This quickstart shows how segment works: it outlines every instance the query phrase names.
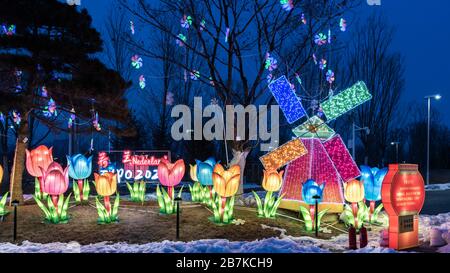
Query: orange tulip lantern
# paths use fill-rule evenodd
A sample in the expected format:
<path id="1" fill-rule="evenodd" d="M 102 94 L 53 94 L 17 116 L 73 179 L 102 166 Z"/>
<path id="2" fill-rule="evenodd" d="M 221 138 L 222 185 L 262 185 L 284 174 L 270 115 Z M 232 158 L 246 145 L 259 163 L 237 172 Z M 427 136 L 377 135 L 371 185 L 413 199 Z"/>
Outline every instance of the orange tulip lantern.
<path id="1" fill-rule="evenodd" d="M 4 171 L 3 170 L 2 166 L 0 164 L 0 184 L 1 186 Z"/>
<path id="2" fill-rule="evenodd" d="M 174 199 L 173 192 L 174 187 L 180 183 L 184 175 L 185 171 L 185 165 L 183 159 L 177 160 L 174 164 L 163 158 L 158 166 L 158 177 L 162 185 L 168 187 L 168 192 L 170 199 Z"/>
<path id="3" fill-rule="evenodd" d="M 67 191 L 69 185 L 68 168 L 63 169 L 61 165 L 57 162 L 53 162 L 48 166 L 47 170 L 41 169 L 42 177 L 41 181 L 42 186 L 41 190 L 51 196 L 54 205 L 56 210 L 58 209 L 58 202 L 59 196 Z"/>
<path id="4" fill-rule="evenodd" d="M 364 186 L 363 182 L 354 179 L 344 183 L 344 196 L 346 200 L 352 204 L 352 210 L 355 220 L 355 227 L 359 226 L 358 225 L 357 219 L 358 207 L 358 203 L 362 201 L 363 200 L 365 195 Z"/>
<path id="5" fill-rule="evenodd" d="M 41 145 L 34 149 L 30 151 L 26 149 L 26 169 L 30 175 L 36 177 L 39 181 L 40 191 L 42 194 L 42 182 L 43 170 L 45 171 L 53 161 L 52 150 L 52 146 L 49 150 L 45 145 Z"/>
<path id="6" fill-rule="evenodd" d="M 279 174 L 276 170 L 270 169 L 268 170 L 263 170 L 264 174 L 262 185 L 265 190 L 269 192 L 276 192 L 280 190 L 282 184 L 282 180 L 284 171 L 280 171 Z"/>
<path id="7" fill-rule="evenodd" d="M 257 204 L 257 213 L 259 217 L 274 218 L 276 214 L 277 209 L 283 197 L 282 195 L 277 198 L 273 196 L 273 192 L 276 192 L 280 190 L 282 184 L 283 176 L 284 171 L 277 172 L 277 169 L 270 169 L 266 170 L 263 170 L 264 175 L 263 177 L 262 186 L 267 192 L 263 203 L 261 199 L 257 193 L 253 191 L 254 196 Z"/>
<path id="8" fill-rule="evenodd" d="M 94 177 L 96 190 L 98 194 L 104 197 L 105 207 L 108 213 L 111 213 L 111 211 L 110 196 L 114 194 L 116 192 L 117 188 L 117 178 L 116 174 L 109 172 L 108 172 L 101 175 L 94 173 Z"/>
<path id="9" fill-rule="evenodd" d="M 235 165 L 231 166 L 227 171 L 221 164 L 216 164 L 214 168 L 212 177 L 214 189 L 217 194 L 221 197 L 221 204 L 219 207 L 218 214 L 215 218 L 219 215 L 221 222 L 226 222 L 231 219 L 232 214 L 224 217 L 224 214 L 227 201 L 227 197 L 231 197 L 235 195 L 238 190 L 240 182 L 240 165 Z M 233 210 L 230 208 L 231 212 Z M 218 218 L 214 220 L 219 220 Z"/>

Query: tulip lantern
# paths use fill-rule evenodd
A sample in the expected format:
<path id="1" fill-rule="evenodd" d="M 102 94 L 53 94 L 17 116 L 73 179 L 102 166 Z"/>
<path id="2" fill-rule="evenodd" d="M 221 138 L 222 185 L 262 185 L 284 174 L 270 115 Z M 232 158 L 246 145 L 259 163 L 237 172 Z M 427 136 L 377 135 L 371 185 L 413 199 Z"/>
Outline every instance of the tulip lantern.
<path id="1" fill-rule="evenodd" d="M 104 207 L 96 197 L 96 205 L 99 217 L 98 222 L 103 224 L 104 223 L 110 223 L 118 220 L 117 213 L 118 215 L 119 199 L 120 201 L 119 194 L 117 194 L 113 208 L 111 210 L 110 196 L 117 192 L 117 175 L 111 172 L 107 172 L 100 175 L 101 174 L 94 173 L 95 187 L 98 194 L 104 198 Z"/>
<path id="2" fill-rule="evenodd" d="M 70 194 L 64 202 L 64 194 L 67 190 L 69 185 L 68 166 L 64 169 L 60 164 L 56 162 L 52 162 L 46 169 L 40 167 L 40 173 L 42 176 L 40 180 L 41 184 L 40 190 L 49 196 L 47 200 L 48 207 L 45 207 L 41 200 L 38 196 L 33 196 L 36 201 L 38 205 L 45 214 L 45 219 L 50 222 L 53 223 L 67 222 L 68 218 L 67 214 L 68 204 L 70 198 Z"/>
<path id="3" fill-rule="evenodd" d="M 88 158 L 81 154 L 71 156 L 67 156 L 67 162 L 69 169 L 69 176 L 74 179 L 77 180 L 77 184 L 73 184 L 76 202 L 87 201 L 89 196 L 89 185 L 88 181 L 84 181 L 91 175 L 92 169 L 92 155 Z"/>
<path id="4" fill-rule="evenodd" d="M 3 177 L 3 173 L 4 173 L 2 166 L 0 164 L 0 185 L 1 185 Z"/>
<path id="5" fill-rule="evenodd" d="M 67 191 L 69 183 L 68 172 L 68 168 L 63 169 L 61 165 L 57 162 L 53 162 L 48 166 L 47 170 L 41 169 L 43 174 L 42 179 L 42 191 L 50 195 L 54 205 L 57 210 L 58 207 L 58 200 L 59 196 Z"/>
<path id="6" fill-rule="evenodd" d="M 169 191 L 165 192 L 164 188 L 160 189 L 158 184 L 157 191 L 157 195 L 158 203 L 160 207 L 160 212 L 166 214 L 171 214 L 175 212 L 174 207 L 174 187 L 178 185 L 181 181 L 185 173 L 185 165 L 183 159 L 177 160 L 174 164 L 163 158 L 158 166 L 158 177 L 162 185 L 167 187 Z M 181 197 L 182 187 L 179 193 L 178 192 L 178 197 Z"/>
<path id="7" fill-rule="evenodd" d="M 264 205 L 261 200 L 261 199 L 257 193 L 253 191 L 254 196 L 257 203 L 257 212 L 259 217 L 274 218 L 278 207 L 281 202 L 283 196 L 279 196 L 278 199 L 272 195 L 273 193 L 279 191 L 281 187 L 283 178 L 284 171 L 277 172 L 277 170 L 273 169 L 263 170 L 263 177 L 262 186 L 267 192 L 264 201 Z"/>
<path id="8" fill-rule="evenodd" d="M 320 185 L 312 179 L 309 179 L 302 184 L 302 199 L 309 207 L 309 212 L 305 207 L 300 207 L 301 212 L 304 220 L 305 220 L 306 230 L 308 231 L 312 231 L 319 227 L 315 227 L 315 216 L 316 212 L 315 209 L 316 201 L 319 205 L 321 203 L 323 196 L 323 192 L 326 184 L 324 182 Z M 322 211 L 317 213 L 318 221 L 317 220 L 319 226 L 321 219 L 328 209 Z"/>
<path id="9" fill-rule="evenodd" d="M 388 171 L 388 168 L 379 169 L 375 167 L 371 168 L 363 165 L 364 166 L 360 166 L 361 173 L 361 177 L 360 179 L 364 186 L 365 199 L 370 202 L 369 219 L 368 219 L 370 223 L 376 222 L 379 211 L 381 211 L 383 206 L 381 203 L 375 210 L 375 202 L 381 200 L 381 188 L 383 180 Z"/>
<path id="10" fill-rule="evenodd" d="M 213 181 L 214 191 L 220 196 L 218 205 L 213 202 L 214 222 L 228 224 L 232 220 L 234 201 L 234 196 L 238 190 L 240 182 L 240 165 L 233 165 L 227 170 L 220 164 L 216 164 L 213 170 L 212 179 Z M 231 197 L 231 198 L 227 203 L 227 198 Z"/>
<path id="11" fill-rule="evenodd" d="M 205 187 L 204 189 L 208 191 L 209 192 L 203 192 L 202 201 L 202 203 L 206 204 L 211 207 L 213 200 L 213 180 L 212 178 L 213 170 L 217 162 L 216 161 L 213 157 L 209 157 L 208 159 L 204 161 L 196 160 L 197 165 L 197 169 L 196 172 L 197 178 L 201 185 Z"/>
<path id="12" fill-rule="evenodd" d="M 190 164 L 190 177 L 194 183 L 193 186 L 189 185 L 190 192 L 191 194 L 191 198 L 193 202 L 198 202 L 202 200 L 202 187 L 197 177 L 197 164 L 193 165 Z"/>
<path id="13" fill-rule="evenodd" d="M 344 196 L 346 200 L 352 204 L 352 212 L 354 217 L 354 221 L 355 227 L 356 229 L 358 226 L 358 203 L 362 201 L 363 201 L 365 194 L 364 185 L 361 181 L 354 179 L 344 183 Z"/>
<path id="14" fill-rule="evenodd" d="M 37 179 L 37 183 L 35 185 L 36 190 L 35 195 L 40 198 L 42 198 L 42 177 L 43 175 L 42 170 L 47 170 L 48 166 L 53 162 L 52 147 L 50 149 L 43 145 L 41 145 L 36 148 L 30 151 L 26 148 L 26 168 L 29 174 Z"/>

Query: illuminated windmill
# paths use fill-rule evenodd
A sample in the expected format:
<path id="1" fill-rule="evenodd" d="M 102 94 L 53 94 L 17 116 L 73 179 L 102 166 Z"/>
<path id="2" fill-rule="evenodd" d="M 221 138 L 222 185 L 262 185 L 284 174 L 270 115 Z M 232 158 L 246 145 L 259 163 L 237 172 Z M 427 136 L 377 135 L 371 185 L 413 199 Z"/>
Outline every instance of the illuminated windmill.
<path id="1" fill-rule="evenodd" d="M 360 176 L 360 172 L 356 164 L 353 160 L 341 137 L 318 116 L 312 116 L 306 121 L 292 130 L 296 138 L 263 156 L 260 159 L 265 168 L 280 168 L 287 165 L 282 188 L 280 193 L 285 195 L 279 207 L 298 211 L 301 204 L 307 206 L 302 200 L 302 183 L 309 179 L 314 179 L 318 184 L 326 183 L 320 209 L 329 208 L 331 212 L 342 212 L 344 201 L 342 190 L 342 183 Z M 322 110 L 328 122 L 337 118 L 372 98 L 364 82 L 358 83 L 321 103 Z M 289 123 L 295 122 L 307 114 L 301 105 L 292 103 L 295 99 L 299 100 L 285 76 L 283 76 L 270 84 L 269 88 L 280 106 Z"/>

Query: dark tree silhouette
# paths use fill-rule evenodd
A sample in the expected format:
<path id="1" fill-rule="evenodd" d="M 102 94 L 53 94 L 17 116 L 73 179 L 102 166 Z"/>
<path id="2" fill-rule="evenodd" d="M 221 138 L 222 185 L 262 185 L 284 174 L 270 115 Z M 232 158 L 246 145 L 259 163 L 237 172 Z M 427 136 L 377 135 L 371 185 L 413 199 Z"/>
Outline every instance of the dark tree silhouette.
<path id="1" fill-rule="evenodd" d="M 364 147 L 365 156 L 368 156 L 368 164 L 376 166 L 382 164 L 385 159 L 386 149 L 390 143 L 389 133 L 393 126 L 393 122 L 397 113 L 397 107 L 405 85 L 403 60 L 401 54 L 396 52 L 392 52 L 390 48 L 394 33 L 394 29 L 386 23 L 382 15 L 375 14 L 368 18 L 367 22 L 358 27 L 355 34 L 355 38 L 349 51 L 347 76 L 348 86 L 360 80 L 365 82 L 373 98 L 368 102 L 358 107 L 351 115 L 348 123 L 350 124 L 354 121 L 358 126 L 366 126 L 370 128 L 371 132 L 368 136 L 364 131 L 360 131 L 359 135 Z"/>
<path id="2" fill-rule="evenodd" d="M 17 128 L 17 140 L 11 180 L 12 199 L 23 201 L 22 192 L 22 175 L 24 170 L 25 152 L 33 123 L 36 120 L 55 131 L 67 131 L 67 118 L 71 109 L 75 110 L 77 118 L 88 126 L 76 128 L 79 133 L 90 132 L 95 109 L 101 119 L 123 121 L 127 115 L 127 105 L 123 95 L 129 84 L 115 71 L 109 69 L 98 60 L 91 56 L 102 50 L 102 41 L 98 32 L 91 26 L 92 20 L 85 9 L 78 11 L 76 7 L 54 0 L 1 0 L 0 17 L 3 23 L 16 25 L 15 34 L 0 36 L 0 74 L 2 79 L 9 79 L 0 86 L 0 111 L 7 113 L 13 111 L 21 114 L 21 121 Z M 55 101 L 59 115 L 55 118 L 42 115 L 51 98 Z M 129 132 L 127 130 L 117 130 L 112 126 L 113 133 Z M 44 85 L 48 92 L 48 96 L 42 95 Z M 20 88 L 17 82 L 18 74 L 20 74 Z"/>

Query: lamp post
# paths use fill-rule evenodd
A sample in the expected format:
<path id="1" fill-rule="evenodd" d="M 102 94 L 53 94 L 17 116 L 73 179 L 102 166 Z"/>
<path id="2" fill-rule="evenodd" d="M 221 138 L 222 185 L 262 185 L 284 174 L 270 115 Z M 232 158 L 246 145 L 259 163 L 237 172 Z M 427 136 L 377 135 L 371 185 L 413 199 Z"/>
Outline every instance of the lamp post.
<path id="1" fill-rule="evenodd" d="M 429 159 L 430 141 L 430 122 L 431 116 L 430 118 L 431 104 L 431 99 L 441 100 L 441 96 L 440 94 L 436 94 L 434 95 L 429 95 L 424 97 L 427 101 L 427 158 L 426 177 L 426 183 L 428 186 L 429 182 Z"/>
<path id="2" fill-rule="evenodd" d="M 399 146 L 400 142 L 398 141 L 395 141 L 391 142 L 391 145 L 394 146 L 395 144 L 396 148 L 396 163 L 400 162 L 399 161 Z"/>
<path id="3" fill-rule="evenodd" d="M 318 225 L 318 201 L 320 198 L 320 196 L 319 195 L 315 195 L 312 197 L 315 201 L 315 236 L 318 237 L 318 230 L 319 232 Z"/>
<path id="4" fill-rule="evenodd" d="M 14 207 L 14 211 L 13 228 L 13 241 L 16 241 L 17 237 L 17 206 L 19 205 L 19 201 L 17 200 L 12 201 L 12 203 Z"/>
<path id="5" fill-rule="evenodd" d="M 362 127 L 362 128 L 358 126 L 353 122 L 352 127 L 352 138 L 353 136 L 352 145 L 352 156 L 355 161 L 356 161 L 355 152 L 355 139 L 356 131 L 363 131 L 363 129 L 366 133 L 366 135 L 369 135 L 370 133 L 370 129 L 367 127 Z"/>
<path id="6" fill-rule="evenodd" d="M 176 239 L 179 240 L 179 218 L 180 214 L 179 216 L 180 203 L 182 200 L 181 198 L 177 197 L 173 200 L 176 202 Z"/>

